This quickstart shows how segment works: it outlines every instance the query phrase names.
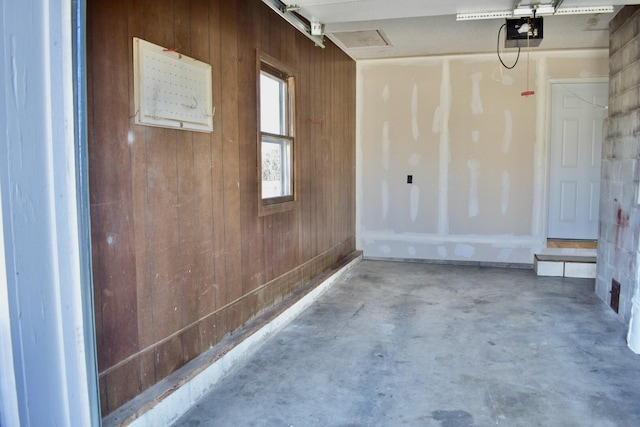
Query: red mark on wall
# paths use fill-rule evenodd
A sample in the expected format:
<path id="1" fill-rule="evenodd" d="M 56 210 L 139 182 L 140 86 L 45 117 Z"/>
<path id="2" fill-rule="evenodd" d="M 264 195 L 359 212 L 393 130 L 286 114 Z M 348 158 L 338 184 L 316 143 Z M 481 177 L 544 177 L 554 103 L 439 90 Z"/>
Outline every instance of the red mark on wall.
<path id="1" fill-rule="evenodd" d="M 624 231 L 623 229 L 628 227 L 629 223 L 629 214 L 624 212 L 621 207 L 618 207 L 617 212 L 617 218 L 616 241 L 616 247 L 621 247 L 621 238 Z"/>

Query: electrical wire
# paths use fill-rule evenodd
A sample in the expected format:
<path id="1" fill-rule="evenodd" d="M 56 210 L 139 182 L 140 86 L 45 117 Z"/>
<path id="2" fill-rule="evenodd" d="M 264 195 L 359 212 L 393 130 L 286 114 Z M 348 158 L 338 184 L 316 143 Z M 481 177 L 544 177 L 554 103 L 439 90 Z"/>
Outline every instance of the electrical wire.
<path id="1" fill-rule="evenodd" d="M 502 65 L 507 69 L 512 69 L 517 65 L 520 55 L 521 48 L 518 45 L 518 50 L 517 57 L 513 65 L 511 66 L 507 66 L 503 61 L 500 55 L 500 37 L 502 30 L 506 25 L 507 24 L 503 24 L 500 28 L 498 32 L 497 45 L 497 55 Z"/>

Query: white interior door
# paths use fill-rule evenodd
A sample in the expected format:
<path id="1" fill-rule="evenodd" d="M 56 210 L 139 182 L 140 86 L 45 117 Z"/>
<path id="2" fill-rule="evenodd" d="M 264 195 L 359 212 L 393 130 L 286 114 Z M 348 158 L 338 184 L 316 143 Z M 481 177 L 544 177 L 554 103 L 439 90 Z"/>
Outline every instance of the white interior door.
<path id="1" fill-rule="evenodd" d="M 565 83 L 552 85 L 550 168 L 549 215 L 548 237 L 560 239 L 583 239 L 595 240 L 598 236 L 598 225 L 600 178 L 603 132 L 603 124 L 606 112 L 605 107 L 608 103 L 608 83 Z"/>

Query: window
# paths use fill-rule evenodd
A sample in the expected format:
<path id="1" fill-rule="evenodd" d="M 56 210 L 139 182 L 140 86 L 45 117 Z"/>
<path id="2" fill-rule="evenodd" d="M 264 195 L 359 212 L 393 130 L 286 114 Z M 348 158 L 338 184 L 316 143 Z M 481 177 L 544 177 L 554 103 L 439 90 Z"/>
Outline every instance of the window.
<path id="1" fill-rule="evenodd" d="M 291 202 L 295 201 L 295 184 L 294 152 L 295 148 L 294 81 L 293 72 L 278 61 L 265 55 L 260 55 L 258 88 L 259 100 L 259 130 L 258 158 L 260 182 L 260 214 L 266 214 L 291 209 Z"/>

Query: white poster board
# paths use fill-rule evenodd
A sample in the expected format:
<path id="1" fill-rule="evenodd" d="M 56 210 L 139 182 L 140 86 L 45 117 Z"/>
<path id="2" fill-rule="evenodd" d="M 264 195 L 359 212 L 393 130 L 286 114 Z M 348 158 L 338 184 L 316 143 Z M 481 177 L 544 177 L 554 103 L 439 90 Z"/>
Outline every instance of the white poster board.
<path id="1" fill-rule="evenodd" d="M 135 109 L 135 123 L 137 124 L 181 129 L 204 132 L 212 132 L 214 111 L 212 97 L 212 73 L 210 65 L 138 38 L 133 37 Z"/>

